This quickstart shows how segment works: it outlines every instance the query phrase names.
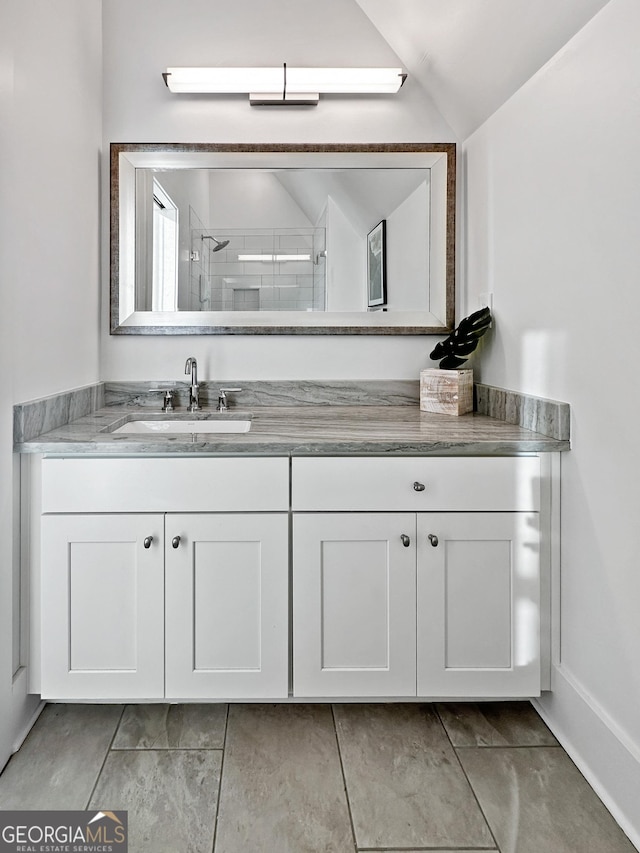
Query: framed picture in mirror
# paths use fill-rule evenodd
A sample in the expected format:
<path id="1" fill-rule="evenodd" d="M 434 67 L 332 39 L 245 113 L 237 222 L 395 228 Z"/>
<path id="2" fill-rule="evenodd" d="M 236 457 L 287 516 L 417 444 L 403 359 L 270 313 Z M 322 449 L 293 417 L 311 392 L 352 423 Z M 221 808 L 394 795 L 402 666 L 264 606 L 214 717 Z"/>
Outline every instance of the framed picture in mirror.
<path id="1" fill-rule="evenodd" d="M 386 221 L 382 220 L 367 234 L 367 271 L 368 307 L 383 306 L 387 301 L 386 260 Z"/>

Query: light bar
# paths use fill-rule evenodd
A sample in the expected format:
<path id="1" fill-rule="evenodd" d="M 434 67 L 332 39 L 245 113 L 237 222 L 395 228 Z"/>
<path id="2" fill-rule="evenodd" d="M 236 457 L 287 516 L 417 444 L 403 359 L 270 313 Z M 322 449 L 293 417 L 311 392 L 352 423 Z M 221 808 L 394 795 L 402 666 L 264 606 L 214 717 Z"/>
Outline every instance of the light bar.
<path id="1" fill-rule="evenodd" d="M 278 67 L 169 67 L 163 75 L 167 87 L 174 93 L 249 94 L 251 104 L 314 104 L 318 102 L 320 93 L 343 94 L 388 94 L 397 92 L 405 81 L 407 74 L 400 68 L 302 68 L 290 67 L 285 64 Z"/>
<path id="2" fill-rule="evenodd" d="M 397 92 L 401 87 L 406 77 L 401 68 L 286 68 L 287 91 L 298 93 L 310 93 L 314 92 L 327 93 L 388 94 Z"/>
<path id="3" fill-rule="evenodd" d="M 278 262 L 299 261 L 310 261 L 311 257 L 310 254 L 238 254 L 238 261 Z"/>

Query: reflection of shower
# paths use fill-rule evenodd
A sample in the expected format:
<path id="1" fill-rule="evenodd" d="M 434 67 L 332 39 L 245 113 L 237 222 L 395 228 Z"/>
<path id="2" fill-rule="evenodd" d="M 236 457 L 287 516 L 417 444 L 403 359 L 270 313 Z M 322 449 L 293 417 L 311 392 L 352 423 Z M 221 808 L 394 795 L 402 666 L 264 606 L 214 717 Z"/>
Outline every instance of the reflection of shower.
<path id="1" fill-rule="evenodd" d="M 229 240 L 219 241 L 214 237 L 209 235 L 202 234 L 202 240 L 207 239 L 212 240 L 217 245 L 210 250 L 213 252 L 217 252 L 223 249 L 229 244 Z"/>

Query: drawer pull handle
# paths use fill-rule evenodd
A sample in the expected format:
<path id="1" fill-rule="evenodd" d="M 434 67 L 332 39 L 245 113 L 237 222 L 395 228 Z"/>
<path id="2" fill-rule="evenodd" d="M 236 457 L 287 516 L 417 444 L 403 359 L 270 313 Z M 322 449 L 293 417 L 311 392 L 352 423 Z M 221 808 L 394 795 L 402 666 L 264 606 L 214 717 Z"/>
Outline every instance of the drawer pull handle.
<path id="1" fill-rule="evenodd" d="M 413 487 L 416 492 L 421 492 L 425 490 L 425 486 L 424 484 L 417 481 L 413 483 Z"/>
<path id="2" fill-rule="evenodd" d="M 401 534 L 401 540 L 404 547 L 409 547 L 410 545 L 410 537 L 405 534 Z"/>
<path id="3" fill-rule="evenodd" d="M 181 536 L 176 536 L 172 538 L 172 543 L 171 543 L 173 548 L 176 549 L 178 548 L 181 540 Z"/>
<path id="4" fill-rule="evenodd" d="M 143 544 L 145 549 L 149 549 L 153 540 L 153 536 L 148 536 L 143 540 Z"/>
<path id="5" fill-rule="evenodd" d="M 437 535 L 433 534 L 428 534 L 428 538 L 432 546 L 433 547 L 437 547 L 439 543 L 439 540 Z"/>

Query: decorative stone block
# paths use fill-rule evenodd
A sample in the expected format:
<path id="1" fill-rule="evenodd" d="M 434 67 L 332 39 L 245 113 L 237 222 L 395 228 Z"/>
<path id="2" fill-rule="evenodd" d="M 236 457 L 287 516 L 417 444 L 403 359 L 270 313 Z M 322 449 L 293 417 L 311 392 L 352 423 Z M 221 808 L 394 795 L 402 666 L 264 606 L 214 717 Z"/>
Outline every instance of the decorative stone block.
<path id="1" fill-rule="evenodd" d="M 473 411 L 473 369 L 447 370 L 435 368 L 429 368 L 420 371 L 420 411 L 439 413 L 458 416 Z"/>

